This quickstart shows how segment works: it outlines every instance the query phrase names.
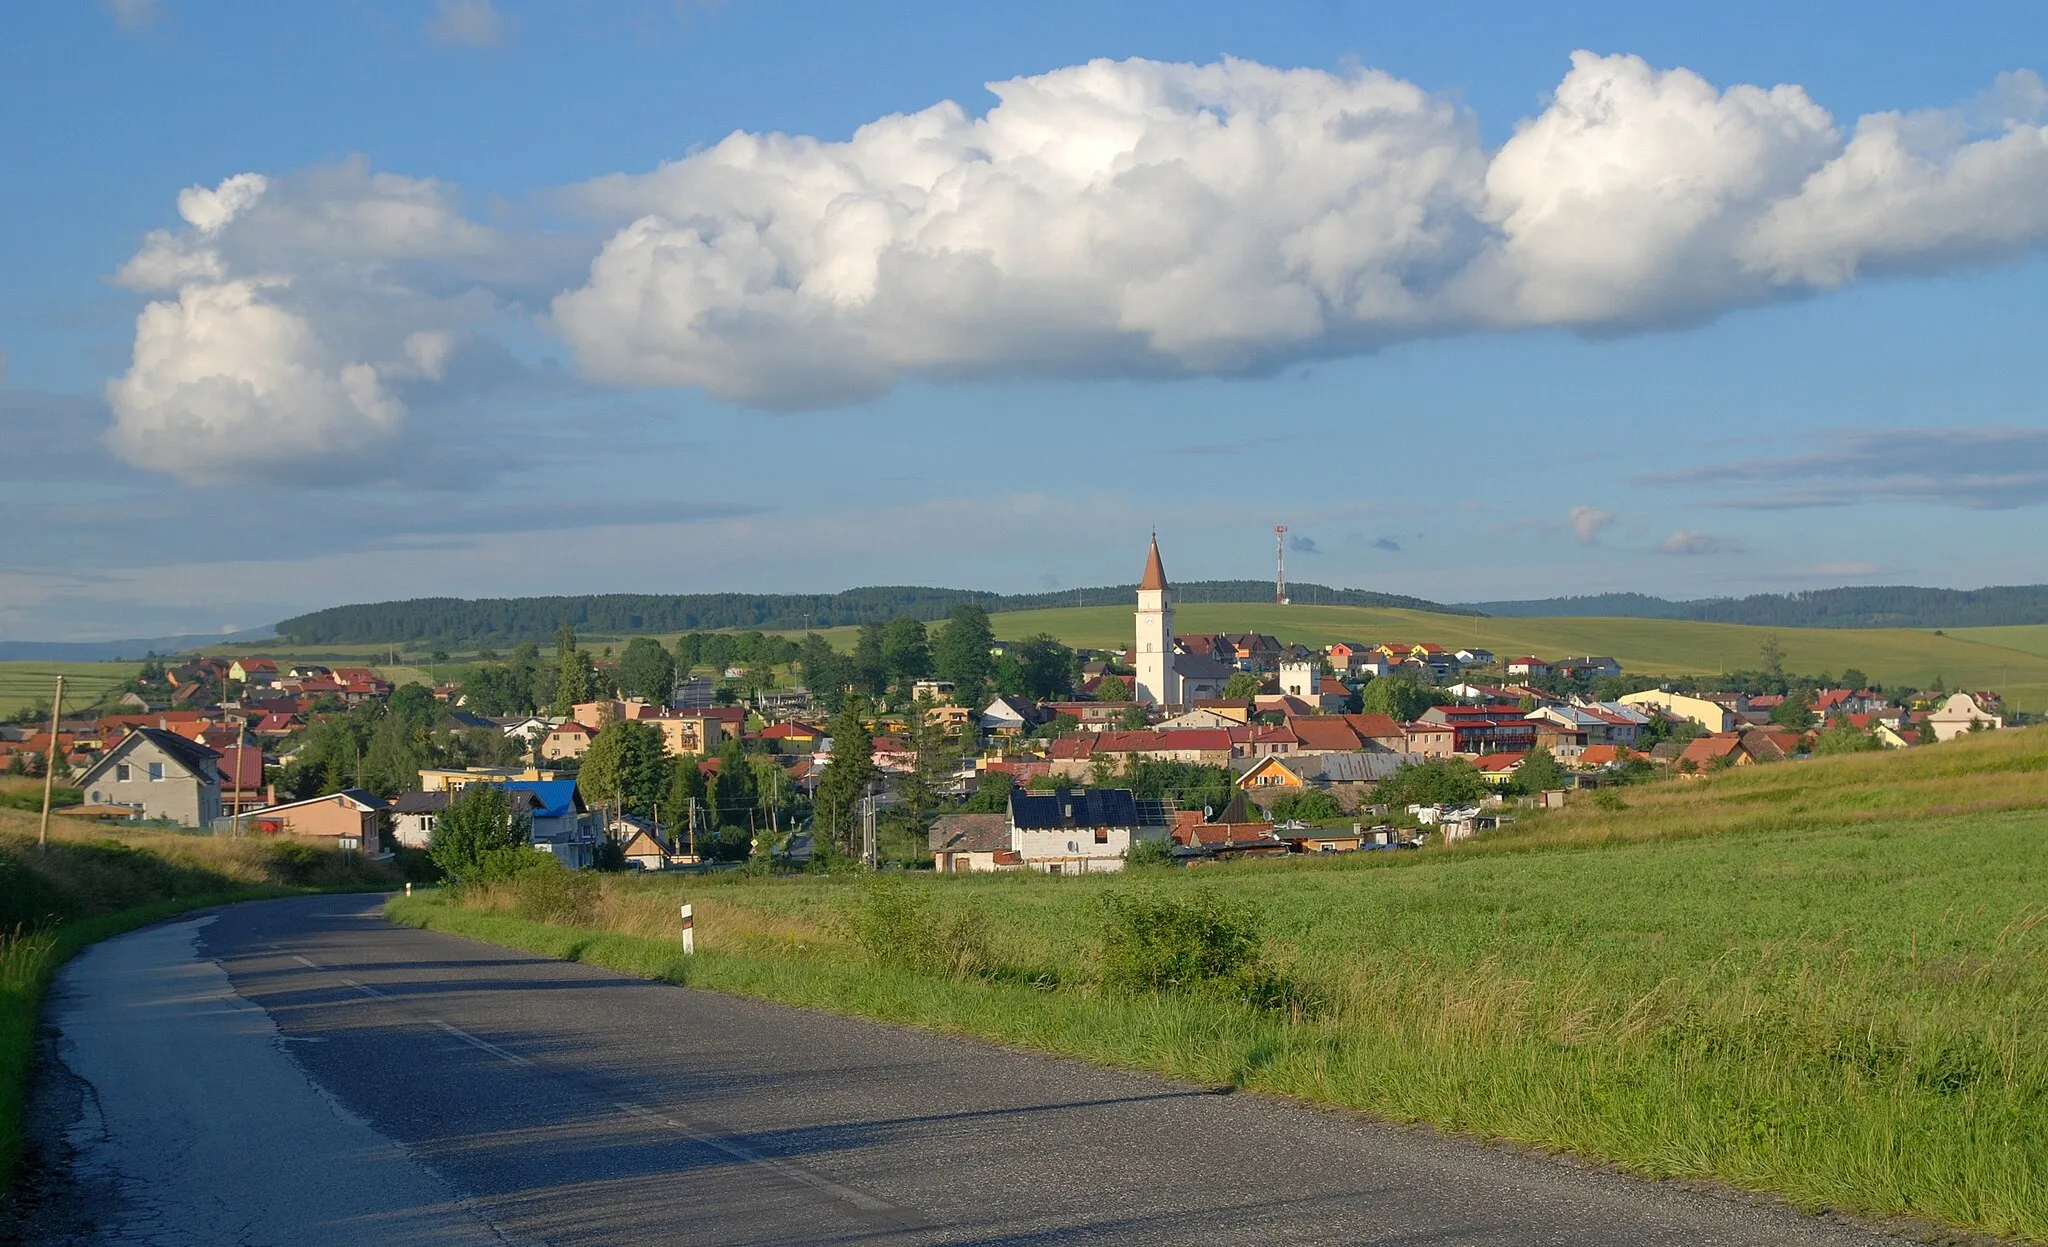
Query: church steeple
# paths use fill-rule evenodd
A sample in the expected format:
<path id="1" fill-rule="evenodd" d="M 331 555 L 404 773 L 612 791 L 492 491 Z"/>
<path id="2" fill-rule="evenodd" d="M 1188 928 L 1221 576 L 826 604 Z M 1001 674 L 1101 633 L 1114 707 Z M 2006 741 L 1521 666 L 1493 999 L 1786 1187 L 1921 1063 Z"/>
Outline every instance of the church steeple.
<path id="1" fill-rule="evenodd" d="M 1155 534 L 1152 539 L 1143 576 L 1138 587 L 1141 591 L 1151 591 L 1166 590 L 1168 586 L 1163 568 Z"/>
<path id="2" fill-rule="evenodd" d="M 1138 587 L 1134 653 L 1135 681 L 1134 694 L 1138 702 L 1149 705 L 1178 705 L 1181 700 L 1181 684 L 1175 669 L 1171 592 L 1164 572 L 1155 534 L 1150 547 L 1143 577 Z"/>

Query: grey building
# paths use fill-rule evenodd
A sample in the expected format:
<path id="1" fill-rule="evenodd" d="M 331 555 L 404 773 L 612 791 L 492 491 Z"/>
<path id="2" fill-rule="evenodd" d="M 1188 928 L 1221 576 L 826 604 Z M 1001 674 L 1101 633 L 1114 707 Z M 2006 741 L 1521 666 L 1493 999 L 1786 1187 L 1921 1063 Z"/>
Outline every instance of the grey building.
<path id="1" fill-rule="evenodd" d="M 77 783 L 89 804 L 126 806 L 136 811 L 137 818 L 166 820 L 190 827 L 209 827 L 223 813 L 217 763 L 221 755 L 213 749 L 163 729 L 138 727 L 88 769 Z"/>

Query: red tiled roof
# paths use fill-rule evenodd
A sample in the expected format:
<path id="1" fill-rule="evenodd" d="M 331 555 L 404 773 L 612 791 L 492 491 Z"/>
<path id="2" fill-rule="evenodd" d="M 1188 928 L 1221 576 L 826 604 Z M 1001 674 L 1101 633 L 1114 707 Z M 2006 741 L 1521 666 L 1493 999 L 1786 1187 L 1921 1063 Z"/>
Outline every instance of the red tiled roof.
<path id="1" fill-rule="evenodd" d="M 1509 771 L 1520 765 L 1528 754 L 1518 752 L 1510 753 L 1504 752 L 1484 756 L 1475 763 L 1477 769 L 1484 773 L 1497 773 Z"/>
<path id="2" fill-rule="evenodd" d="M 1368 739 L 1402 737 L 1405 733 L 1400 723 L 1386 714 L 1365 713 L 1361 714 L 1347 714 L 1342 717 L 1361 738 Z"/>
<path id="3" fill-rule="evenodd" d="M 1164 590 L 1168 587 L 1155 536 L 1151 543 L 1142 579 L 1138 587 L 1142 591 Z"/>

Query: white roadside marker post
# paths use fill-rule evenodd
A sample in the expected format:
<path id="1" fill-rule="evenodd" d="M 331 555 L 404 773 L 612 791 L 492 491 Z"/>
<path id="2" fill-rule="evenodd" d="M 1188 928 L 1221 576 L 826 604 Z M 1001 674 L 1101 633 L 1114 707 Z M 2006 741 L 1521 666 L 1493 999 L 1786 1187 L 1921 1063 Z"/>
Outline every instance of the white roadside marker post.
<path id="1" fill-rule="evenodd" d="M 694 955 L 694 932 L 693 905 L 685 904 L 680 907 L 682 945 L 685 955 Z"/>

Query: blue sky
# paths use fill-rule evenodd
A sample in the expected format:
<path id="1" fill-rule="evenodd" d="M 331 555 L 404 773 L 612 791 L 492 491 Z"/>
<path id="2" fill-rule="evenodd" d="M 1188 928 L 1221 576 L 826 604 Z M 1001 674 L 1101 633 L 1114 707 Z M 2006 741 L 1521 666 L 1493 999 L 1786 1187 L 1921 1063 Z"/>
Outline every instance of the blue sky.
<path id="1" fill-rule="evenodd" d="M 1617 590 L 1700 596 L 1863 583 L 2034 583 L 2048 476 L 2048 264 L 2048 95 L 2037 76 L 2048 14 L 2035 5 L 1593 5 L 1140 4 L 398 3 L 266 6 L 123 0 L 17 7 L 0 20 L 0 448 L 0 639 L 84 639 L 248 627 L 333 602 L 439 594 L 830 589 L 879 582 L 1037 589 L 1132 579 L 1155 525 L 1176 578 L 1269 575 L 1273 524 L 1291 525 L 1293 577 L 1457 601 Z"/>

